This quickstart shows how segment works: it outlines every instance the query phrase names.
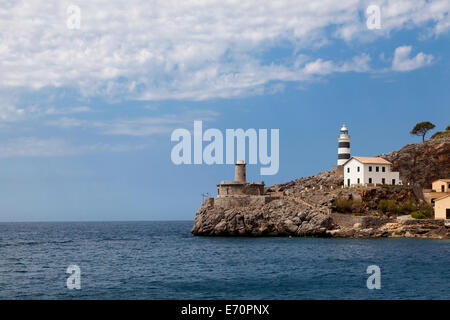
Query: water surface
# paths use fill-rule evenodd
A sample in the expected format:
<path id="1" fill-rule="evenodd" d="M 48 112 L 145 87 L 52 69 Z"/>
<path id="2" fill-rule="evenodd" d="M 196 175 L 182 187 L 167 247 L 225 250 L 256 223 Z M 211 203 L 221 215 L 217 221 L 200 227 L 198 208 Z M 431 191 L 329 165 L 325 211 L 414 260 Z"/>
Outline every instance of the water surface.
<path id="1" fill-rule="evenodd" d="M 416 239 L 331 239 L 309 238 L 224 238 L 194 237 L 189 232 L 193 222 L 94 222 L 60 223 L 0 223 L 0 299 L 450 299 L 450 240 Z M 81 290 L 69 290 L 66 286 L 66 268 L 74 263 L 81 268 Z M 368 290 L 366 286 L 367 276 L 366 267 L 375 264 L 381 268 L 381 290 Z"/>

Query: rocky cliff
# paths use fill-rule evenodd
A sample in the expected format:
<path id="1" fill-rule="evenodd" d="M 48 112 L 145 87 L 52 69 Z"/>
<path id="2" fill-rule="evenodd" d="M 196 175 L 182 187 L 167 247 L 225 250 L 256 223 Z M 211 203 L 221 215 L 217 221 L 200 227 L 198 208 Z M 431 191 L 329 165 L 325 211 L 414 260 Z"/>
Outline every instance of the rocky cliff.
<path id="1" fill-rule="evenodd" d="M 450 178 L 450 137 L 446 137 L 439 139 L 430 139 L 422 143 L 407 145 L 401 149 L 390 153 L 379 155 L 393 163 L 394 170 L 400 172 L 400 176 L 404 183 L 409 183 L 424 188 L 431 188 L 431 182 L 440 178 Z"/>
<path id="2" fill-rule="evenodd" d="M 450 238 L 450 230 L 443 220 L 439 221 L 428 219 L 420 220 L 412 219 L 409 215 L 399 216 L 382 214 L 377 211 L 378 203 L 382 200 L 395 200 L 399 202 L 410 201 L 421 202 L 417 191 L 422 186 L 428 187 L 433 179 L 450 177 L 450 139 L 446 138 L 413 145 L 408 145 L 401 149 L 381 156 L 391 161 L 405 183 L 409 182 L 412 186 L 361 188 L 341 188 L 343 178 L 341 172 L 333 170 L 321 172 L 317 175 L 267 187 L 265 196 L 246 196 L 235 199 L 207 199 L 197 212 L 191 232 L 195 235 L 220 236 L 310 236 L 333 237 L 405 237 Z M 345 199 L 357 204 L 356 212 L 343 214 L 336 212 L 336 199 Z"/>

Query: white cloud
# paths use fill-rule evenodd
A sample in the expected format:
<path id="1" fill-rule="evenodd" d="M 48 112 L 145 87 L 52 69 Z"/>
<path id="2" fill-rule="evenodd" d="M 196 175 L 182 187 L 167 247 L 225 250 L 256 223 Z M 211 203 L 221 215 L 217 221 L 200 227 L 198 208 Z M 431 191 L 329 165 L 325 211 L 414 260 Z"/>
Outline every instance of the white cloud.
<path id="1" fill-rule="evenodd" d="M 63 107 L 61 108 L 51 107 L 45 110 L 45 114 L 48 115 L 65 115 L 70 114 L 85 113 L 94 111 L 89 107 L 87 106 L 79 106 L 77 107 Z"/>
<path id="2" fill-rule="evenodd" d="M 81 9 L 81 29 L 70 30 L 66 27 L 67 7 L 73 2 L 64 0 L 34 1 L 3 1 L 0 10 L 0 88 L 15 88 L 38 89 L 46 87 L 68 87 L 77 89 L 87 96 L 110 96 L 134 99 L 187 99 L 194 100 L 255 94 L 273 90 L 268 84 L 277 81 L 304 81 L 309 76 L 301 73 L 304 66 L 295 64 L 296 57 L 276 64 L 262 62 L 259 58 L 260 54 L 285 42 L 291 43 L 299 57 L 303 49 L 312 49 L 341 40 L 349 42 L 380 36 L 388 36 L 392 31 L 426 25 L 434 36 L 448 32 L 450 4 L 449 0 L 416 0 L 378 1 L 382 10 L 382 30 L 376 33 L 367 31 L 361 14 L 371 1 L 345 0 L 336 1 L 286 0 L 263 2 L 256 0 L 237 1 L 215 0 L 208 1 L 186 0 L 121 1 L 117 0 L 75 1 Z M 352 71 L 352 66 L 345 67 L 335 62 L 317 61 L 320 57 L 311 57 L 310 61 L 318 62 L 306 71 L 325 62 L 316 75 Z"/>
<path id="3" fill-rule="evenodd" d="M 34 105 L 30 106 L 18 107 L 11 103 L 6 101 L 0 101 L 0 123 L 26 121 L 26 120 L 42 118 L 42 117 L 49 116 L 66 115 L 83 113 L 92 112 L 93 110 L 89 107 L 85 106 L 73 107 L 53 107 L 45 108 Z"/>
<path id="4" fill-rule="evenodd" d="M 431 54 L 425 54 L 421 52 L 414 57 L 410 59 L 410 54 L 412 50 L 412 46 L 401 46 L 396 48 L 392 64 L 392 70 L 397 71 L 409 71 L 423 67 L 432 63 L 433 57 Z"/>
<path id="5" fill-rule="evenodd" d="M 109 135 L 144 136 L 148 136 L 158 134 L 165 134 L 169 133 L 175 129 L 181 127 L 191 127 L 194 120 L 212 121 L 216 119 L 219 114 L 213 111 L 190 110 L 181 114 L 175 115 L 167 115 L 156 117 L 123 118 L 108 120 L 88 120 L 64 117 L 58 119 L 45 122 L 46 125 L 67 129 L 74 128 L 88 128 L 96 130 L 102 134 Z"/>
<path id="6" fill-rule="evenodd" d="M 362 55 L 355 57 L 351 61 L 340 63 L 336 63 L 332 61 L 323 61 L 322 59 L 318 59 L 312 62 L 307 63 L 304 68 L 303 72 L 308 75 L 326 75 L 331 73 L 342 72 L 366 72 L 370 70 L 369 61 L 370 63 L 370 56 L 366 54 L 362 54 Z"/>
<path id="7" fill-rule="evenodd" d="M 13 105 L 4 105 L 0 104 L 0 121 L 5 122 L 9 122 L 18 121 L 24 119 L 26 114 L 25 109 L 22 108 L 18 108 Z"/>
<path id="8" fill-rule="evenodd" d="M 58 138 L 51 138 L 45 139 L 34 137 L 21 137 L 0 143 L 0 158 L 23 157 L 50 157 L 71 156 L 91 153 L 96 152 L 122 152 L 145 149 L 147 145 L 134 145 L 104 144 L 100 143 L 91 145 L 73 145 L 62 139 Z"/>

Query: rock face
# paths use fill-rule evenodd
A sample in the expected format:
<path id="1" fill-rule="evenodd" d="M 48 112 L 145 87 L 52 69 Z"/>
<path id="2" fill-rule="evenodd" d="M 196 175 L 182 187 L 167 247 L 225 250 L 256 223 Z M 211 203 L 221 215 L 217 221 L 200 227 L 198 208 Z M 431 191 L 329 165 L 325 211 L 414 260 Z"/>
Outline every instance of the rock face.
<path id="1" fill-rule="evenodd" d="M 407 145 L 401 149 L 387 154 L 379 155 L 393 163 L 394 170 L 400 172 L 400 177 L 404 184 L 408 183 L 416 185 L 420 188 L 431 188 L 431 182 L 440 178 L 450 178 L 450 137 L 446 137 L 439 139 L 430 139 L 422 143 Z"/>
<path id="2" fill-rule="evenodd" d="M 203 236 L 305 236 L 351 238 L 405 237 L 432 238 L 450 238 L 450 227 L 446 226 L 444 220 L 418 220 L 405 216 L 394 218 L 371 216 L 355 216 L 350 214 L 330 213 L 329 209 L 322 207 L 312 208 L 289 199 L 279 199 L 260 206 L 253 205 L 228 209 L 216 206 L 210 206 L 206 200 L 197 213 L 191 232 L 195 235 Z"/>
<path id="3" fill-rule="evenodd" d="M 430 238 L 450 238 L 450 228 L 446 226 L 444 220 L 432 220 L 428 219 L 422 220 L 418 220 L 414 219 L 409 216 L 400 216 L 397 218 L 373 217 L 368 216 L 360 217 L 344 214 L 332 213 L 334 223 L 339 227 L 333 230 L 328 230 L 326 234 L 333 237 L 356 238 L 401 237 Z M 352 226 L 348 221 L 355 222 Z"/>
<path id="4" fill-rule="evenodd" d="M 206 201 L 199 210 L 194 221 L 194 226 L 191 232 L 196 235 L 234 236 L 232 235 L 251 236 L 326 236 L 326 231 L 333 228 L 333 222 L 331 217 L 324 208 L 310 208 L 309 206 L 300 204 L 290 199 L 278 199 L 263 205 L 253 205 L 231 208 L 225 208 L 217 206 L 210 207 Z"/>
<path id="5" fill-rule="evenodd" d="M 315 176 L 297 179 L 287 183 L 274 185 L 266 188 L 264 196 L 249 196 L 218 198 L 209 198 L 205 200 L 196 215 L 191 232 L 195 235 L 204 236 L 309 236 L 332 237 L 411 237 L 434 238 L 450 238 L 449 226 L 442 220 L 417 220 L 406 216 L 392 217 L 380 216 L 376 212 L 379 201 L 385 199 L 394 199 L 400 202 L 413 198 L 419 201 L 422 186 L 428 187 L 433 180 L 440 178 L 450 178 L 450 138 L 428 140 L 422 144 L 408 145 L 401 149 L 381 156 L 394 163 L 394 170 L 400 171 L 400 175 L 405 185 L 408 181 L 412 186 L 361 188 L 341 188 L 343 180 L 342 172 L 333 170 L 321 172 Z M 334 213 L 333 199 L 338 197 L 356 200 L 362 204 L 358 215 Z"/>

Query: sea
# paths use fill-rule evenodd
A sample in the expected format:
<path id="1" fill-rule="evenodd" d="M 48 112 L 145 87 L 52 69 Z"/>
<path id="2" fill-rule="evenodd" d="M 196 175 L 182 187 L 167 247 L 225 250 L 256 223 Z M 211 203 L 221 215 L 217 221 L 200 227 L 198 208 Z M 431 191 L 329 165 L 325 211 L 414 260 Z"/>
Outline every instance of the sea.
<path id="1" fill-rule="evenodd" d="M 196 237 L 191 234 L 192 221 L 171 221 L 167 222 L 104 222 L 0 223 L 0 299 L 219 299 L 450 299 L 450 239 L 349 239 L 277 237 L 267 238 L 233 237 Z M 78 270 L 68 269 L 73 264 Z"/>

